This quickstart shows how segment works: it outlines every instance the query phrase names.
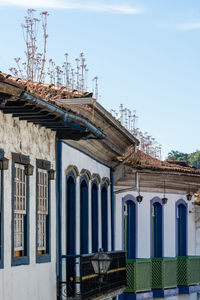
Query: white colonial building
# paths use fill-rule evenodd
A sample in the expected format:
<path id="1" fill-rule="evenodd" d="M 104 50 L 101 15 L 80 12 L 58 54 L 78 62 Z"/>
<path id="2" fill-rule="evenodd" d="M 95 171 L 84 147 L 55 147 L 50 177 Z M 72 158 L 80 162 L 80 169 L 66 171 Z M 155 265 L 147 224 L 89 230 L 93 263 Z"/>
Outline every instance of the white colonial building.
<path id="1" fill-rule="evenodd" d="M 132 157 L 125 166 L 118 170 L 118 177 L 115 182 L 115 246 L 117 250 L 127 250 L 127 289 L 125 294 L 119 297 L 129 299 L 144 299 L 171 297 L 168 299 L 196 299 L 197 294 L 200 290 L 200 263 L 199 240 L 199 213 L 198 206 L 194 200 L 193 193 L 199 189 L 200 181 L 200 171 L 190 167 L 181 162 L 160 162 L 139 150 Z"/>

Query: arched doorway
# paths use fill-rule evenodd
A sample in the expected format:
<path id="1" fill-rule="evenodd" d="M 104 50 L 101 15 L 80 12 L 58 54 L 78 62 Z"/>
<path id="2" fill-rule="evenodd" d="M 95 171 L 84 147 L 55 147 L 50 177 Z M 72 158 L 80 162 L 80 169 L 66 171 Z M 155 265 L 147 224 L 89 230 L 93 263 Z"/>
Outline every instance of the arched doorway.
<path id="1" fill-rule="evenodd" d="M 187 204 L 182 201 L 180 202 L 178 202 L 176 206 L 177 208 L 177 255 L 180 256 L 186 256 L 187 254 Z"/>
<path id="2" fill-rule="evenodd" d="M 102 247 L 104 251 L 108 251 L 108 197 L 107 186 L 104 185 L 102 188 L 101 193 L 101 215 L 102 233 Z"/>
<path id="3" fill-rule="evenodd" d="M 162 204 L 158 202 L 154 202 L 152 205 L 152 257 L 162 257 L 163 253 L 163 209 Z"/>
<path id="4" fill-rule="evenodd" d="M 136 205 L 132 200 L 128 200 L 125 204 L 125 214 L 124 218 L 125 230 L 125 251 L 127 251 L 127 257 L 128 259 L 132 259 L 136 258 Z"/>
<path id="5" fill-rule="evenodd" d="M 80 250 L 81 254 L 87 254 L 88 252 L 88 184 L 86 180 L 86 179 L 83 178 L 81 181 L 80 186 L 80 240 Z"/>
<path id="6" fill-rule="evenodd" d="M 67 255 L 75 255 L 76 253 L 76 180 L 72 174 L 71 174 L 66 177 L 66 251 Z M 67 269 L 67 280 L 70 281 L 70 278 L 75 278 L 75 259 L 73 258 L 68 258 L 66 267 Z M 75 286 L 73 283 L 67 291 L 68 296 L 73 296 L 75 291 Z"/>
<path id="7" fill-rule="evenodd" d="M 93 253 L 98 252 L 98 186 L 95 181 L 92 185 L 92 220 L 92 251 Z"/>

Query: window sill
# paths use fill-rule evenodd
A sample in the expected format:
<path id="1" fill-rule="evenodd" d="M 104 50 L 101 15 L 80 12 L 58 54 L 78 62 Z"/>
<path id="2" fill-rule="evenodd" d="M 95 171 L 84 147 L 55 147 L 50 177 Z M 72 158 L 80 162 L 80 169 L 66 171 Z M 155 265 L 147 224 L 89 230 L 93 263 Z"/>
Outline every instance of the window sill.
<path id="1" fill-rule="evenodd" d="M 29 256 L 23 256 L 21 257 L 12 257 L 12 261 L 11 266 L 27 265 L 29 264 Z"/>
<path id="2" fill-rule="evenodd" d="M 36 254 L 36 263 L 46 263 L 51 262 L 51 255 L 49 254 L 42 254 L 40 255 Z"/>

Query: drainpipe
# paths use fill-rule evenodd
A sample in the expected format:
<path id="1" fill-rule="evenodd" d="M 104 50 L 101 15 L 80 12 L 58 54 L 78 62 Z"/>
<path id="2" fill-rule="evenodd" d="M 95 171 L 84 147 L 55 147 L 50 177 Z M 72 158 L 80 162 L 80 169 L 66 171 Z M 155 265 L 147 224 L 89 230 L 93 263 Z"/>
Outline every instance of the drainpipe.
<path id="1" fill-rule="evenodd" d="M 80 116 L 78 116 L 72 113 L 66 112 L 65 112 L 61 109 L 47 102 L 36 97 L 25 91 L 23 91 L 20 96 L 20 98 L 24 98 L 29 101 L 32 102 L 36 103 L 38 105 L 42 108 L 44 108 L 53 113 L 56 113 L 63 117 L 63 124 L 66 124 L 67 126 L 67 120 L 70 119 L 74 121 L 78 121 L 85 125 L 88 130 L 96 136 L 96 138 L 101 139 L 105 139 L 106 137 L 106 135 L 99 129 L 92 124 L 87 120 Z"/>
<path id="2" fill-rule="evenodd" d="M 115 235 L 114 228 L 115 230 L 114 223 L 114 171 L 111 167 L 110 169 L 110 173 L 111 189 L 111 250 L 114 251 L 115 247 Z"/>
<path id="3" fill-rule="evenodd" d="M 57 143 L 57 148 L 56 146 L 57 151 L 56 156 L 57 154 L 56 173 L 56 183 L 57 189 L 56 193 L 57 213 L 57 274 L 60 281 L 62 281 L 62 143 L 59 139 L 56 143 Z M 63 296 L 59 295 L 58 299 L 61 300 Z M 58 286 L 58 281 L 57 283 L 57 288 Z"/>

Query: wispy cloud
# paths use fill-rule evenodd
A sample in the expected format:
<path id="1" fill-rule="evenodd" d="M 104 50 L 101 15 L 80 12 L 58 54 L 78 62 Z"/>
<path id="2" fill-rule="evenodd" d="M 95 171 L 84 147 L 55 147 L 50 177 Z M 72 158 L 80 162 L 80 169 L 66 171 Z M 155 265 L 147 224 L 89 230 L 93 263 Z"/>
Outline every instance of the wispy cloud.
<path id="1" fill-rule="evenodd" d="M 78 10 L 87 11 L 106 12 L 110 13 L 131 14 L 138 14 L 143 12 L 143 9 L 136 8 L 131 5 L 127 4 L 116 4 L 112 3 L 114 2 L 113 0 L 111 4 L 108 4 L 108 2 L 94 1 L 94 0 L 90 2 L 86 1 L 82 1 L 66 0 L 28 0 L 30 1 L 24 0 L 0 0 L 0 6 L 18 6 L 32 8 L 47 8 L 52 9 L 50 8 L 59 9 L 63 9 Z"/>
<path id="2" fill-rule="evenodd" d="M 173 30 L 185 32 L 185 31 L 200 30 L 200 22 L 187 22 L 189 23 L 184 23 L 168 24 L 159 24 L 160 27 L 165 27 L 169 28 Z"/>
<path id="3" fill-rule="evenodd" d="M 200 29 L 200 22 L 196 22 L 198 23 L 188 23 L 176 24 L 176 28 L 181 31 L 185 31 L 198 30 Z"/>

